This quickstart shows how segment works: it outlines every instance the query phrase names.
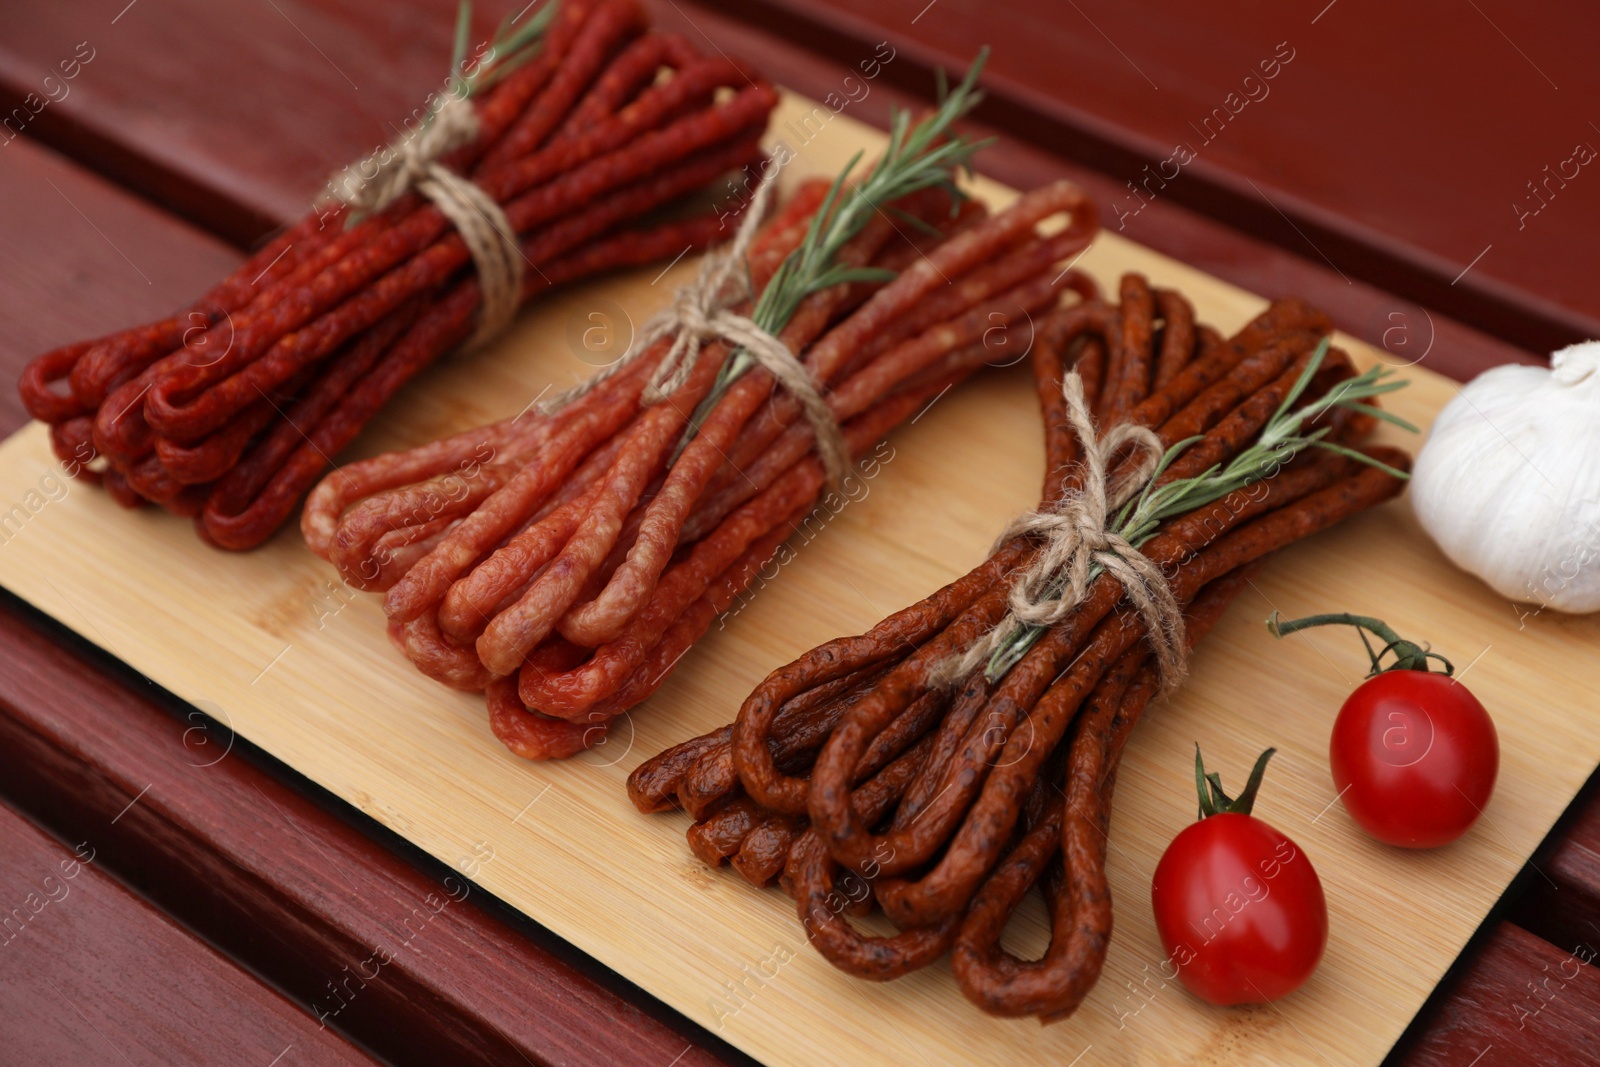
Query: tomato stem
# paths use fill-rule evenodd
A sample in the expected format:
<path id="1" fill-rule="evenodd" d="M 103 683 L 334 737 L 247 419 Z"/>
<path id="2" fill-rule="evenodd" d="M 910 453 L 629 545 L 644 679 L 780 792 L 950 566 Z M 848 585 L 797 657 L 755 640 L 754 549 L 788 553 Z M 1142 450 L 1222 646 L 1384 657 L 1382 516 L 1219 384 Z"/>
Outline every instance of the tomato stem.
<path id="1" fill-rule="evenodd" d="M 1223 789 L 1219 773 L 1206 774 L 1198 742 L 1196 744 L 1195 772 L 1197 789 L 1199 796 L 1199 818 L 1203 819 L 1215 815 L 1229 813 L 1250 814 L 1262 781 L 1268 760 L 1275 754 L 1275 748 L 1268 748 L 1259 756 L 1250 774 L 1243 792 L 1236 799 L 1230 799 Z"/>
<path id="2" fill-rule="evenodd" d="M 1431 671 L 1429 660 L 1437 660 L 1442 666 L 1442 674 L 1453 676 L 1453 664 L 1442 655 L 1431 652 L 1428 648 L 1403 638 L 1382 620 L 1350 613 L 1334 613 L 1313 615 L 1285 622 L 1275 609 L 1265 624 L 1275 638 L 1282 638 L 1303 629 L 1326 625 L 1348 625 L 1357 629 L 1371 661 L 1368 678 L 1390 670 L 1414 670 L 1426 673 Z M 1367 636 L 1368 631 L 1385 644 L 1375 651 Z M 1385 667 L 1381 662 L 1383 655 L 1393 652 L 1395 661 Z"/>

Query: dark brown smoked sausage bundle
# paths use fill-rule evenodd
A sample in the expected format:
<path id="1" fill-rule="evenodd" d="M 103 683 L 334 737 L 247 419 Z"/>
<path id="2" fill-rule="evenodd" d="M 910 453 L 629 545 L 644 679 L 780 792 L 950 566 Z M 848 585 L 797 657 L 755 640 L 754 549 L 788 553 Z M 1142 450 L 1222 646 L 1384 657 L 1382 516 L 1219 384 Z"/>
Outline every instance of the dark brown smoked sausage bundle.
<path id="1" fill-rule="evenodd" d="M 794 897 L 809 939 L 833 964 L 864 979 L 891 980 L 951 952 L 962 992 L 986 1012 L 1054 1020 L 1071 1014 L 1098 976 L 1110 934 L 1110 902 L 1104 874 L 1104 839 L 1115 769 L 1132 726 L 1156 692 L 1158 680 L 1141 621 L 1109 575 L 1090 583 L 1087 597 L 996 682 L 979 669 L 945 689 L 929 682 L 930 668 L 965 647 L 1003 615 L 1012 577 L 1038 550 L 1032 539 L 1018 536 L 971 573 L 859 636 L 833 640 L 772 673 L 747 699 L 735 723 L 667 750 L 638 767 L 628 779 L 629 796 L 641 811 L 688 810 L 693 851 L 708 863 L 728 862 L 756 886 L 781 882 Z M 1046 428 L 1046 504 L 1077 486 L 1077 447 L 1065 424 L 1059 384 L 1063 366 L 1077 366 L 1091 411 L 1154 429 L 1165 445 L 1198 436 L 1163 479 L 1192 475 L 1247 448 L 1307 365 L 1329 322 L 1297 301 L 1280 301 L 1226 341 L 1197 323 L 1183 298 L 1128 275 L 1115 307 L 1095 300 L 1054 312 L 1042 325 L 1032 359 Z M 1191 645 L 1204 635 L 1265 555 L 1395 495 L 1399 478 L 1333 452 L 1304 452 L 1269 478 L 1166 523 L 1140 550 L 1160 567 L 1185 611 Z M 1000 934 L 1023 896 L 1038 885 L 1051 913 L 1051 944 L 1042 960 L 1022 961 L 1000 949 Z M 1372 416 L 1337 407 L 1322 419 L 1333 440 L 1351 447 L 1372 429 Z M 1348 358 L 1332 349 L 1301 401 L 1320 396 L 1355 373 Z M 899 933 L 867 936 L 846 918 L 868 907 L 882 908 Z M 1403 471 L 1410 457 L 1375 447 L 1367 455 Z"/>

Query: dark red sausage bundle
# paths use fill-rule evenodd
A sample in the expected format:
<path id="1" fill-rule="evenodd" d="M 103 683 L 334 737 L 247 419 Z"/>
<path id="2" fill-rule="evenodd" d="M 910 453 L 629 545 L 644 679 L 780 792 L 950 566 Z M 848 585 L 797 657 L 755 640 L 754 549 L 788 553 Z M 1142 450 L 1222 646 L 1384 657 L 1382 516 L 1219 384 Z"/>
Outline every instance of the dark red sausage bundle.
<path id="1" fill-rule="evenodd" d="M 331 474 L 311 495 L 302 521 L 308 544 L 355 586 L 384 592 L 392 638 L 420 669 L 448 685 L 486 692 L 492 728 L 511 750 L 529 758 L 563 758 L 598 743 L 613 720 L 655 691 L 675 664 L 823 498 L 827 475 L 799 401 L 762 368 L 751 369 L 717 397 L 685 446 L 675 453 L 691 414 L 710 392 L 730 349 L 724 341 L 708 344 L 667 403 L 644 403 L 644 388 L 670 346 L 662 339 L 625 368 L 553 412 L 535 411 L 411 451 L 376 457 Z M 993 216 L 973 201 L 953 201 L 945 187 L 924 187 L 875 213 L 837 255 L 842 266 L 883 268 L 886 275 L 830 285 L 805 297 L 777 335 L 812 376 L 853 460 L 953 384 L 996 357 L 983 343 L 997 325 L 1049 313 L 1067 288 L 1085 289 L 1084 278 L 1062 267 L 1093 238 L 1096 217 L 1080 190 L 1064 181 L 1030 192 Z M 828 182 L 805 182 L 755 239 L 747 255 L 755 301 L 826 205 Z M 1040 224 L 1064 214 L 1066 226 L 1047 234 Z"/>
<path id="2" fill-rule="evenodd" d="M 476 270 L 462 237 L 434 204 L 412 191 L 377 213 L 357 219 L 343 206 L 313 214 L 276 237 L 209 293 L 167 320 L 45 353 L 26 368 L 19 389 L 31 414 L 50 424 L 56 454 L 130 507 L 150 501 L 195 519 L 202 538 L 230 550 L 255 547 L 282 525 L 330 461 L 409 378 L 475 333 L 482 299 Z M 732 236 L 726 218 L 703 207 L 674 219 L 655 216 L 726 174 L 762 159 L 759 141 L 778 96 L 769 84 L 723 55 L 704 56 L 683 37 L 651 31 L 636 0 L 562 0 L 535 53 L 473 99 L 478 136 L 442 160 L 500 204 L 526 262 L 520 299 L 597 272 L 674 256 Z"/>
<path id="3" fill-rule="evenodd" d="M 629 778 L 629 794 L 640 811 L 688 810 L 690 848 L 709 864 L 729 862 L 755 886 L 781 882 L 794 897 L 809 939 L 836 966 L 871 981 L 894 979 L 949 954 L 964 994 L 986 1012 L 1057 1019 L 1073 1012 L 1099 976 L 1112 926 L 1104 838 L 1117 762 L 1130 730 L 1159 687 L 1143 619 L 1110 574 L 1091 580 L 1086 595 L 1006 672 L 992 679 L 984 666 L 942 688 L 936 671 L 1004 617 L 1014 578 L 1042 548 L 1035 538 L 1019 535 L 974 571 L 861 635 L 830 641 L 774 672 L 749 696 L 732 724 L 646 760 Z M 1101 428 L 1121 420 L 1154 430 L 1164 446 L 1198 436 L 1163 477 L 1189 477 L 1246 449 L 1311 363 L 1330 323 L 1297 301 L 1278 302 L 1229 340 L 1195 324 L 1188 302 L 1131 274 L 1122 280 L 1118 306 L 1092 300 L 1048 316 L 1032 357 L 1046 428 L 1046 506 L 1079 486 L 1078 444 L 1067 428 L 1061 390 L 1063 367 L 1075 364 Z M 1402 482 L 1391 472 L 1331 451 L 1307 450 L 1264 480 L 1166 522 L 1139 550 L 1160 568 L 1185 614 L 1187 643 L 1198 642 L 1266 554 L 1394 496 Z M 1001 933 L 1024 895 L 1037 885 L 1052 915 L 1050 947 L 1039 960 L 1021 960 L 1000 947 Z M 1332 441 L 1350 445 L 1372 429 L 1372 415 L 1336 406 L 1321 417 Z M 1333 349 L 1303 397 L 1322 395 L 1355 373 L 1347 357 Z M 875 937 L 852 925 L 848 916 L 880 907 L 899 932 Z M 1366 455 L 1400 471 L 1410 462 L 1404 453 L 1373 447 Z"/>

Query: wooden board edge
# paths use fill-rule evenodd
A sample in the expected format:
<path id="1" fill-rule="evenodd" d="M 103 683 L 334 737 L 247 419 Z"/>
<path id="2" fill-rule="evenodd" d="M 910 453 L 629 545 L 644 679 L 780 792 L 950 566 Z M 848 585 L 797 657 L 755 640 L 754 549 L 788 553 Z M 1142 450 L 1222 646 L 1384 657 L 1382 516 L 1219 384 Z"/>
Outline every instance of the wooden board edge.
<path id="1" fill-rule="evenodd" d="M 7 592 L 0 599 L 0 790 L 8 801 L 59 836 L 103 842 L 99 863 L 208 941 L 282 989 L 304 1012 L 338 1005 L 327 987 L 413 930 L 439 950 L 399 953 L 328 1024 L 394 1062 L 539 1063 L 591 1062 L 648 1067 L 753 1063 L 749 1058 L 521 915 L 471 887 L 470 882 L 278 762 Z M 419 919 L 430 893 L 435 901 L 469 901 Z"/>

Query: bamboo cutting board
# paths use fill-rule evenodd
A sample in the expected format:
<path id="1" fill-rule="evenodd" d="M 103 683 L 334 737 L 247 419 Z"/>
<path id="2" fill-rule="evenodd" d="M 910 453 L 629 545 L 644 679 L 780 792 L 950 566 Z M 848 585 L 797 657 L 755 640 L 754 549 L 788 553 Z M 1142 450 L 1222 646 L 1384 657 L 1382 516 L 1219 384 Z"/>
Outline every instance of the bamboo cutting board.
<path id="1" fill-rule="evenodd" d="M 744 695 L 770 670 L 829 637 L 860 631 L 976 565 L 1007 518 L 1037 502 L 1042 438 L 1025 369 L 988 371 L 935 403 L 882 447 L 864 493 L 796 547 L 795 559 L 688 653 L 671 680 L 600 748 L 564 764 L 534 765 L 509 756 L 489 733 L 481 698 L 444 689 L 417 674 L 387 643 L 377 598 L 345 589 L 290 529 L 259 551 L 233 556 L 203 547 L 186 523 L 153 511 L 125 513 L 100 492 L 65 482 L 36 423 L 0 446 L 0 583 L 723 1037 L 768 1063 L 1373 1064 L 1380 1060 L 1600 758 L 1600 735 L 1582 720 L 1600 671 L 1593 655 L 1600 623 L 1520 610 L 1451 568 L 1426 539 L 1401 500 L 1279 554 L 1203 645 L 1188 685 L 1149 715 L 1130 745 L 1120 775 L 1108 864 L 1117 926 L 1104 976 L 1077 1015 L 1055 1026 L 989 1019 L 963 1001 L 944 963 L 881 987 L 844 977 L 808 948 L 788 898 L 699 864 L 684 845 L 685 816 L 638 816 L 623 796 L 626 773 L 663 747 L 731 720 Z M 1303 990 L 1275 1005 L 1227 1010 L 1206 1007 L 1163 978 L 1147 889 L 1163 845 L 1193 817 L 1192 743 L 1199 740 L 1212 767 L 1238 786 L 1260 748 L 1279 747 L 1257 812 L 1297 841 L 1318 868 L 1329 899 L 1331 939 L 1322 967 Z M 1260 624 L 1273 607 L 1290 616 L 1332 609 L 1379 615 L 1453 658 L 1497 721 L 1503 750 L 1499 786 L 1481 821 L 1461 842 L 1433 852 L 1398 852 L 1365 839 L 1335 801 L 1325 754 L 1331 717 L 1365 668 L 1355 637 L 1322 632 L 1277 643 Z M 567 290 L 531 309 L 493 351 L 432 369 L 359 442 L 362 454 L 408 445 L 512 414 L 547 386 L 562 387 L 594 372 L 585 341 L 613 344 L 662 304 L 695 267 L 689 261 Z M 1189 295 L 1203 320 L 1228 333 L 1264 306 L 1260 299 L 1107 233 L 1079 263 L 1110 288 L 1130 268 Z M 882 134 L 789 97 L 772 126 L 798 153 L 785 179 L 835 172 L 854 150 L 877 151 Z M 1424 427 L 1453 394 L 1454 384 L 1419 367 L 1390 406 Z M 1015 948 L 1043 947 L 1042 909 L 1032 908 L 1007 939 Z M 979 178 L 974 192 L 997 205 L 1014 194 Z M 1420 443 L 1386 427 L 1382 437 L 1413 449 Z"/>

